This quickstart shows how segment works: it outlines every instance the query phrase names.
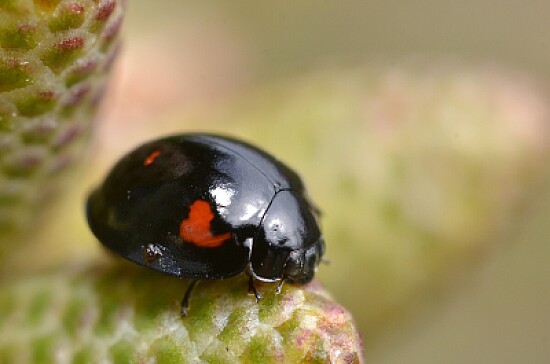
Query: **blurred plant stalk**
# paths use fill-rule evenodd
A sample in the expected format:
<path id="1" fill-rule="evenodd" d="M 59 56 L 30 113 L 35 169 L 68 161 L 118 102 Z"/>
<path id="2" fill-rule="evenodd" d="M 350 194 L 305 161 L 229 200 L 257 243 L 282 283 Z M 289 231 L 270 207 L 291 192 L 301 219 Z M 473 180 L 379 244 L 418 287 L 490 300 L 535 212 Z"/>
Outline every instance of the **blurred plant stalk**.
<path id="1" fill-rule="evenodd" d="M 123 16 L 123 0 L 36 0 L 32 1 L 16 0 L 2 0 L 0 4 L 0 255 L 10 248 L 10 242 L 22 232 L 35 229 L 37 213 L 52 196 L 59 193 L 61 178 L 68 166 L 77 162 L 90 131 L 100 102 L 104 95 L 110 69 L 119 48 L 119 33 Z"/>

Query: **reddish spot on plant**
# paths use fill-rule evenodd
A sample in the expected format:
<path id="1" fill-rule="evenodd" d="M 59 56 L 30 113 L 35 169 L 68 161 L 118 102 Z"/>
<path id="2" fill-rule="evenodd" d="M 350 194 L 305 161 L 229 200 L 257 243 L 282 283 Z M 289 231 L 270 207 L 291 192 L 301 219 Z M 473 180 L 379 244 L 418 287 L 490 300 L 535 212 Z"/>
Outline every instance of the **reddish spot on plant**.
<path id="1" fill-rule="evenodd" d="M 90 91 L 90 86 L 85 86 L 81 87 L 76 87 L 72 89 L 69 96 L 65 102 L 66 107 L 67 106 L 73 106 L 79 103 Z"/>
<path id="2" fill-rule="evenodd" d="M 55 98 L 55 94 L 53 91 L 49 90 L 44 90 L 46 91 L 40 91 L 38 94 L 39 97 L 44 100 L 49 101 L 54 99 Z"/>
<path id="3" fill-rule="evenodd" d="M 81 37 L 76 36 L 66 39 L 65 39 L 60 42 L 56 44 L 56 48 L 60 50 L 63 50 L 68 51 L 78 49 L 83 47 L 84 43 L 84 39 Z"/>
<path id="4" fill-rule="evenodd" d="M 67 11 L 72 14 L 78 15 L 83 13 L 85 9 L 82 5 L 75 3 L 68 3 L 66 7 Z"/>
<path id="5" fill-rule="evenodd" d="M 76 137 L 80 134 L 81 130 L 80 126 L 76 125 L 72 125 L 74 126 L 69 127 L 61 132 L 54 140 L 52 144 L 53 148 L 57 150 L 58 150 L 66 146 L 76 139 Z"/>
<path id="6" fill-rule="evenodd" d="M 17 28 L 20 33 L 28 33 L 35 32 L 36 28 L 36 26 L 31 24 L 22 24 L 17 27 Z"/>
<path id="7" fill-rule="evenodd" d="M 100 7 L 96 17 L 96 20 L 101 21 L 105 21 L 111 15 L 114 10 L 116 6 L 116 3 L 112 1 L 109 2 Z"/>
<path id="8" fill-rule="evenodd" d="M 105 31 L 103 35 L 104 39 L 107 41 L 112 41 L 118 34 L 119 33 L 122 26 L 123 21 L 122 17 L 115 21 L 110 25 L 108 27 Z"/>

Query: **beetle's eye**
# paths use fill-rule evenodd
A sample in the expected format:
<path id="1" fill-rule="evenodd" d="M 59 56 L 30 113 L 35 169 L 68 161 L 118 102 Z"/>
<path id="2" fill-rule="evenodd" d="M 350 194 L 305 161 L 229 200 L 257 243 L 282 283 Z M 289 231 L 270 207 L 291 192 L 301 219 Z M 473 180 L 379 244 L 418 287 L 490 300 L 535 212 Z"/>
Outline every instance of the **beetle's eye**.
<path id="1" fill-rule="evenodd" d="M 297 251 L 293 251 L 290 255 L 286 262 L 285 267 L 285 275 L 289 277 L 295 276 L 299 275 L 302 269 L 303 265 L 303 260 L 302 255 L 298 252 Z"/>
<path id="2" fill-rule="evenodd" d="M 305 253 L 304 257 L 305 261 L 305 265 L 304 270 L 306 273 L 310 273 L 314 272 L 316 266 L 318 265 L 319 253 L 316 247 L 312 245 L 312 247 L 308 249 Z"/>

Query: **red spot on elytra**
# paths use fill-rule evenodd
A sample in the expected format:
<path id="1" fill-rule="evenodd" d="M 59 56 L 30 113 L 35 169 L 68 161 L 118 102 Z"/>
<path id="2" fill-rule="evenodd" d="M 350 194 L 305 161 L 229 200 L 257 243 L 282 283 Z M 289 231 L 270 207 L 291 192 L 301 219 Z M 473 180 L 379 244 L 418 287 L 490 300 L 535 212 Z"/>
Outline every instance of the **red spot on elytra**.
<path id="1" fill-rule="evenodd" d="M 146 166 L 153 164 L 157 157 L 160 156 L 161 152 L 157 150 L 155 150 L 144 160 L 143 165 Z"/>
<path id="2" fill-rule="evenodd" d="M 199 247 L 215 248 L 220 246 L 231 237 L 231 233 L 226 233 L 218 235 L 213 235 L 210 229 L 211 228 L 210 224 L 214 217 L 214 215 L 208 202 L 201 200 L 196 200 L 190 207 L 189 215 L 188 219 L 183 220 L 180 226 L 180 236 L 187 242 L 189 242 Z"/>

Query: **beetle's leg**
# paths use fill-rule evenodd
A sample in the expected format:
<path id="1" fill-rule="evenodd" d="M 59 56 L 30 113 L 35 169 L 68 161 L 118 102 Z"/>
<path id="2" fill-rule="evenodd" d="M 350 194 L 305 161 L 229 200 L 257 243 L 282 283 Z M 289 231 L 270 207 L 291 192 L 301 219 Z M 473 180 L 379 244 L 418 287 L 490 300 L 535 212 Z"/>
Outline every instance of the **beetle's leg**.
<path id="1" fill-rule="evenodd" d="M 275 291 L 275 294 L 280 294 L 282 292 L 282 288 L 285 281 L 284 279 L 281 279 L 278 284 Z"/>
<path id="2" fill-rule="evenodd" d="M 199 281 L 200 280 L 193 280 L 188 286 L 184 296 L 181 303 L 181 312 L 180 310 L 181 317 L 185 317 L 187 316 L 187 312 L 189 308 L 190 303 L 190 299 L 192 291 Z"/>
<path id="3" fill-rule="evenodd" d="M 259 302 L 262 298 L 262 297 L 257 290 L 254 284 L 254 279 L 252 275 L 249 275 L 249 293 L 253 293 L 255 297 L 257 302 Z"/>

